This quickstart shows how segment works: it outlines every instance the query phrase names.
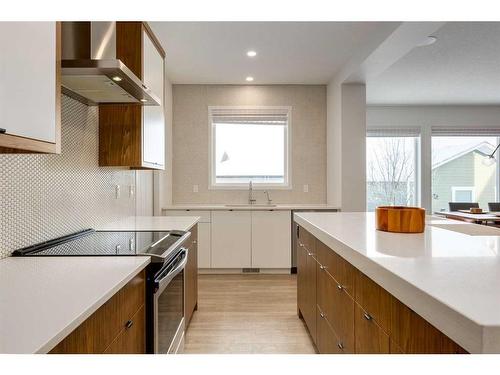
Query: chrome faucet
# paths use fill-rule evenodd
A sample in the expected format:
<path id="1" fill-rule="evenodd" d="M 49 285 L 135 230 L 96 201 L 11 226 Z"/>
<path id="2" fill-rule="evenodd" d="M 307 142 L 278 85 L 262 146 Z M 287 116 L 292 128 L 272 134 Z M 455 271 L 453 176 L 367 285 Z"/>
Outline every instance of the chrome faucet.
<path id="1" fill-rule="evenodd" d="M 249 183 L 249 204 L 251 205 L 255 203 L 256 201 L 256 199 L 254 199 L 253 194 L 253 185 L 251 180 Z"/>
<path id="2" fill-rule="evenodd" d="M 270 191 L 266 190 L 263 192 L 266 194 L 267 198 L 267 204 L 270 205 L 272 204 L 272 198 L 271 200 L 269 192 Z"/>

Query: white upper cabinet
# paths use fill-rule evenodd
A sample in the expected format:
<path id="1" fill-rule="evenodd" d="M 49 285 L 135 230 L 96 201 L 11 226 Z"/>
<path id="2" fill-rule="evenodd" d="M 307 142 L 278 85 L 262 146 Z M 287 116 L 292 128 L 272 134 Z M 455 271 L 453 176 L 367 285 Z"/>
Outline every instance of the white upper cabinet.
<path id="1" fill-rule="evenodd" d="M 162 56 L 146 31 L 143 31 L 143 82 L 155 95 L 159 97 L 162 104 L 161 106 L 143 106 L 143 162 L 157 166 L 164 166 L 165 151 L 164 146 L 165 129 L 164 108 L 164 60 Z"/>
<path id="2" fill-rule="evenodd" d="M 0 128 L 4 129 L 0 135 L 0 152 L 8 152 L 13 149 L 30 152 L 60 152 L 60 25 L 55 22 L 0 22 Z"/>

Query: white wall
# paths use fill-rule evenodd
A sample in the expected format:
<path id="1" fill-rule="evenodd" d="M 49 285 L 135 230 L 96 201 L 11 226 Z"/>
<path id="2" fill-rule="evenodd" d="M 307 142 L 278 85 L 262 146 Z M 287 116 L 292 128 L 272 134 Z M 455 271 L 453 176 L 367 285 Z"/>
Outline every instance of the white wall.
<path id="1" fill-rule="evenodd" d="M 365 182 L 366 158 L 366 88 L 364 84 L 341 84 L 333 82 L 328 85 L 327 92 L 327 199 L 329 204 L 340 207 L 344 211 L 366 211 L 366 186 Z"/>
<path id="2" fill-rule="evenodd" d="M 209 145 L 208 106 L 292 106 L 291 135 L 291 189 L 275 189 L 271 191 L 271 199 L 277 203 L 326 203 L 326 87 L 322 85 L 176 85 L 173 88 L 173 204 L 194 203 L 198 204 L 221 203 L 246 203 L 248 199 L 248 190 L 216 189 L 209 189 Z M 266 198 L 263 192 L 256 192 L 255 197 L 258 203 L 265 203 Z M 198 192 L 193 192 L 193 185 L 198 185 Z M 308 192 L 304 192 L 304 185 L 308 185 Z"/>
<path id="3" fill-rule="evenodd" d="M 429 127 L 433 126 L 490 127 L 496 127 L 500 126 L 500 106 L 367 106 L 367 127 L 381 127 L 385 126 L 400 127 Z"/>

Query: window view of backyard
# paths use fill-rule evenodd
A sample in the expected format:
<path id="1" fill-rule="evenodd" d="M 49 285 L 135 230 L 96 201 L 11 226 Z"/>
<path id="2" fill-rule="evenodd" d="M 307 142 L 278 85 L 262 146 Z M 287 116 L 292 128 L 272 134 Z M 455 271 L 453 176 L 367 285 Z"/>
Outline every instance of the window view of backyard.
<path id="1" fill-rule="evenodd" d="M 388 137 L 380 136 L 368 136 L 366 142 L 367 154 L 367 211 L 373 211 L 377 206 L 384 205 L 417 205 L 417 179 L 418 175 L 417 170 L 419 137 L 401 136 L 392 136 Z"/>
<path id="2" fill-rule="evenodd" d="M 498 143 L 498 137 L 442 136 L 432 136 L 432 211 L 448 211 L 448 202 L 478 202 L 483 211 L 488 209 L 488 202 L 497 202 L 497 173 L 498 167 L 497 162 L 489 166 L 483 164 L 484 158 L 492 152 Z"/>

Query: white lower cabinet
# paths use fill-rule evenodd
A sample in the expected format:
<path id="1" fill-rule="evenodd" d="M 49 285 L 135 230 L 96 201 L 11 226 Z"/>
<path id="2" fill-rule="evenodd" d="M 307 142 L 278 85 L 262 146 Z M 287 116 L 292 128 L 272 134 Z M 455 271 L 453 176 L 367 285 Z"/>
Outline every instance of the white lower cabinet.
<path id="1" fill-rule="evenodd" d="M 251 268 L 251 211 L 212 211 L 211 226 L 211 248 L 212 252 L 211 257 L 211 268 Z"/>
<path id="2" fill-rule="evenodd" d="M 252 225 L 251 248 L 252 268 L 291 268 L 291 211 L 252 211 Z"/>
<path id="3" fill-rule="evenodd" d="M 234 211 L 226 210 L 200 211 L 193 210 L 166 210 L 165 216 L 200 216 L 200 221 L 198 225 L 198 268 L 203 269 L 233 269 L 250 268 L 273 269 L 289 269 L 291 265 L 291 211 L 251 210 Z"/>

